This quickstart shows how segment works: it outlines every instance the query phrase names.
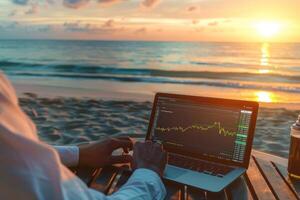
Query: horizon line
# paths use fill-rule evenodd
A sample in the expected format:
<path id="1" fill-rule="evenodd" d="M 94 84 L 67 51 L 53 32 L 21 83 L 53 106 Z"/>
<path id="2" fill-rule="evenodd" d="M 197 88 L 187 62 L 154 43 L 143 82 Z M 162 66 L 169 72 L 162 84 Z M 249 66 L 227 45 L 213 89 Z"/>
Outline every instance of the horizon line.
<path id="1" fill-rule="evenodd" d="M 251 44 L 260 43 L 266 43 L 285 44 L 300 44 L 300 40 L 299 42 L 290 42 L 270 41 L 222 41 L 217 41 L 201 40 L 197 40 L 193 41 L 189 40 L 183 41 L 185 40 L 141 40 L 121 39 L 80 39 L 72 38 L 74 39 L 55 38 L 0 38 L 0 41 L 21 41 L 19 40 L 28 41 L 74 41 L 101 42 L 101 41 L 106 42 L 158 42 L 183 43 L 253 43 Z"/>

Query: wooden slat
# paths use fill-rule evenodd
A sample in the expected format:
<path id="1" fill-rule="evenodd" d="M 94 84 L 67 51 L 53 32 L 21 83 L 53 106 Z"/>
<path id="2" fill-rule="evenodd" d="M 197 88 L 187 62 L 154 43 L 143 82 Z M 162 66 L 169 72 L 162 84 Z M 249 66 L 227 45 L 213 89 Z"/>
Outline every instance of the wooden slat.
<path id="1" fill-rule="evenodd" d="M 102 169 L 98 177 L 91 183 L 90 187 L 105 194 L 107 194 L 115 178 L 118 171 L 118 168 L 112 167 L 107 167 Z"/>
<path id="2" fill-rule="evenodd" d="M 167 194 L 165 199 L 168 200 L 183 200 L 184 198 L 184 186 L 167 180 L 163 180 L 165 186 L 167 191 Z"/>
<path id="3" fill-rule="evenodd" d="M 300 180 L 298 180 L 291 178 L 288 174 L 287 168 L 286 167 L 276 163 L 272 163 L 275 168 L 282 177 L 293 191 L 298 197 L 299 200 L 300 198 Z"/>
<path id="4" fill-rule="evenodd" d="M 267 183 L 274 194 L 278 199 L 287 200 L 294 200 L 297 198 L 296 197 L 292 191 L 290 189 L 286 183 L 278 173 L 274 167 L 271 162 L 263 160 L 259 158 L 254 158 L 254 159 L 258 166 Z"/>
<path id="5" fill-rule="evenodd" d="M 215 193 L 207 192 L 206 195 L 206 199 L 209 200 L 228 200 L 227 196 L 225 192 L 225 190 L 222 191 L 217 193 Z"/>
<path id="6" fill-rule="evenodd" d="M 122 170 L 119 178 L 117 181 L 117 182 L 114 187 L 115 188 L 110 189 L 113 191 L 111 192 L 115 192 L 119 190 L 127 181 L 130 177 L 132 173 L 131 171 L 127 170 Z"/>
<path id="7" fill-rule="evenodd" d="M 89 186 L 92 180 L 95 175 L 100 169 L 92 168 L 77 168 L 76 173 L 77 176 L 84 182 Z"/>
<path id="8" fill-rule="evenodd" d="M 205 192 L 201 190 L 190 187 L 187 187 L 187 191 L 185 192 L 187 192 L 186 199 L 189 200 L 206 200 L 206 192 Z"/>
<path id="9" fill-rule="evenodd" d="M 235 200 L 254 200 L 253 194 L 251 192 L 247 184 L 244 176 L 242 176 L 232 183 L 226 190 L 227 196 L 228 194 L 228 199 Z"/>
<path id="10" fill-rule="evenodd" d="M 209 199 L 217 199 L 248 200 L 265 199 L 269 200 L 276 199 L 299 199 L 300 193 L 300 181 L 294 180 L 289 177 L 286 168 L 287 160 L 278 157 L 270 155 L 258 152 L 255 152 L 251 159 L 249 168 L 245 176 L 240 178 L 232 184 L 225 190 L 218 194 L 205 192 L 194 188 L 181 185 L 170 181 L 164 180 L 167 191 L 167 195 L 166 199 L 178 200 Z M 131 172 L 127 170 L 114 167 L 109 167 L 102 169 L 73 169 L 72 171 L 75 173 L 88 185 L 90 184 L 91 188 L 95 189 L 106 194 L 117 191 L 121 186 L 125 184 L 128 179 L 131 175 Z"/>
<path id="11" fill-rule="evenodd" d="M 255 199 L 266 200 L 271 200 L 275 199 L 274 195 L 265 181 L 253 159 L 251 157 L 249 167 L 246 173 L 246 179 L 250 180 L 248 181 L 247 181 L 250 187 L 250 190 L 253 190 Z"/>
<path id="12" fill-rule="evenodd" d="M 284 158 L 270 154 L 255 150 L 252 150 L 252 151 L 251 155 L 255 157 L 255 158 L 259 158 L 263 160 L 277 163 L 283 166 L 287 167 L 288 163 L 288 160 Z"/>

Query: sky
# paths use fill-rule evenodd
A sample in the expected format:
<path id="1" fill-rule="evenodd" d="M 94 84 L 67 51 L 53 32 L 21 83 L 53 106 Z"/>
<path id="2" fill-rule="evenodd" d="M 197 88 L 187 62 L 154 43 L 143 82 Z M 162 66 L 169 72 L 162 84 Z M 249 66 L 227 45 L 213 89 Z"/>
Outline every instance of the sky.
<path id="1" fill-rule="evenodd" d="M 0 39 L 69 39 L 92 40 L 134 40 L 167 41 L 202 41 L 235 42 L 300 42 L 300 0 L 294 0 L 173 0 L 0 0 Z"/>

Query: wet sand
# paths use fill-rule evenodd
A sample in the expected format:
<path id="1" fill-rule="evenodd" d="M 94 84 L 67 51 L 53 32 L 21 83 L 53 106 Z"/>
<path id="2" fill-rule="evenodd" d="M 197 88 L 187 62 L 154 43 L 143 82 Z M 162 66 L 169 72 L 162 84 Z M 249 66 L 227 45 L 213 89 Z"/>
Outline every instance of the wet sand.
<path id="1" fill-rule="evenodd" d="M 144 138 L 146 133 L 152 105 L 150 101 L 144 101 L 104 100 L 94 98 L 64 97 L 40 97 L 33 93 L 27 93 L 20 98 L 20 103 L 24 110 L 33 120 L 37 126 L 40 138 L 50 144 L 76 144 L 100 139 L 104 137 L 126 135 L 142 139 Z M 274 154 L 284 157 L 288 156 L 290 138 L 289 134 L 291 124 L 296 120 L 300 110 L 291 110 L 284 108 L 260 108 L 258 118 L 254 142 L 255 149 Z"/>

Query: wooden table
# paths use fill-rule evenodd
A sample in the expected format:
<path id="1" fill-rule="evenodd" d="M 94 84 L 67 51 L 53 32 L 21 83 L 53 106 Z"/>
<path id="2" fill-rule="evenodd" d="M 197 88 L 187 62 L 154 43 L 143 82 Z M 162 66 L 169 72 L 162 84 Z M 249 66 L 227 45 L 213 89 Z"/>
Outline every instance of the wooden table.
<path id="1" fill-rule="evenodd" d="M 246 174 L 234 182 L 223 191 L 219 193 L 210 193 L 187 186 L 164 180 L 165 185 L 167 189 L 167 195 L 166 199 L 182 200 L 187 199 L 187 200 L 216 199 L 226 199 L 243 200 L 262 199 L 266 200 L 279 199 L 285 200 L 292 199 L 300 199 L 300 181 L 293 180 L 288 176 L 287 169 L 287 160 L 279 157 L 257 151 L 252 151 L 252 154 L 250 164 Z M 77 169 L 73 170 L 88 186 L 106 194 L 110 194 L 118 190 L 127 180 L 130 176 L 131 172 L 123 167 L 108 167 L 101 169 Z"/>

